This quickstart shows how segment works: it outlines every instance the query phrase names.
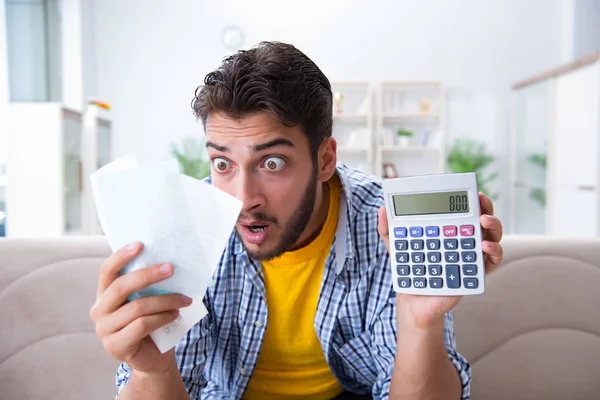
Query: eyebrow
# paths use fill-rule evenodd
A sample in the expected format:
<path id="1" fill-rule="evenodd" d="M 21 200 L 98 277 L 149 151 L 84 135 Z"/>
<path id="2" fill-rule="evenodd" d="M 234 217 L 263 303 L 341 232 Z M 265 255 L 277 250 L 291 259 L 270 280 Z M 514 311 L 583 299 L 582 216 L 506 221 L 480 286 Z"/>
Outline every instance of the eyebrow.
<path id="1" fill-rule="evenodd" d="M 253 146 L 252 152 L 260 152 L 276 146 L 282 146 L 295 147 L 292 141 L 282 138 L 278 138 L 270 141 Z M 210 141 L 206 141 L 206 148 L 211 147 L 218 151 L 223 152 L 229 152 L 230 150 L 227 146 L 222 146 Z"/>

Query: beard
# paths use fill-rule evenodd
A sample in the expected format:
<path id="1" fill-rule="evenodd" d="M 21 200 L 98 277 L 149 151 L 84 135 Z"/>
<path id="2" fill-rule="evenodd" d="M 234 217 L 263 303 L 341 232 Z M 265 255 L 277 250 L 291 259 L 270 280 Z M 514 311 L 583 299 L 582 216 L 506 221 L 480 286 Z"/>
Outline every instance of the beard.
<path id="1" fill-rule="evenodd" d="M 285 227 L 283 227 L 283 232 L 279 241 L 272 249 L 254 250 L 249 249 L 244 242 L 243 235 L 239 232 L 239 228 L 235 227 L 246 252 L 251 259 L 265 261 L 278 257 L 293 247 L 296 243 L 308 224 L 314 210 L 317 188 L 319 183 L 317 179 L 317 169 L 313 167 L 313 174 L 303 195 L 298 209 L 294 213 Z M 280 227 L 277 219 L 262 212 L 250 213 L 254 219 L 271 223 L 277 227 Z"/>

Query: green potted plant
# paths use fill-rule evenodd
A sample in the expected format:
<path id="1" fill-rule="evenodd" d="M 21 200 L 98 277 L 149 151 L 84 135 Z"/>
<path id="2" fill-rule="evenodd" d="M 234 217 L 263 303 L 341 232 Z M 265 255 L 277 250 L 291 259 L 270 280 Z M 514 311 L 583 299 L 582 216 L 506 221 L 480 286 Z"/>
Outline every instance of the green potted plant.
<path id="1" fill-rule="evenodd" d="M 539 204 L 544 208 L 546 204 L 546 192 L 544 188 L 536 187 L 532 187 L 534 188 L 530 188 L 530 197 Z M 528 161 L 533 164 L 538 166 L 545 171 L 547 163 L 547 154 L 534 153 L 528 157 Z"/>
<path id="2" fill-rule="evenodd" d="M 398 146 L 402 147 L 406 147 L 408 146 L 410 142 L 410 138 L 414 135 L 413 132 L 400 128 L 397 132 Z"/>
<path id="3" fill-rule="evenodd" d="M 497 196 L 491 193 L 488 185 L 500 175 L 495 172 L 490 174 L 486 171 L 495 160 L 494 156 L 487 152 L 485 144 L 481 142 L 471 139 L 461 138 L 455 140 L 448 152 L 447 160 L 449 168 L 452 172 L 456 173 L 475 172 L 478 178 L 478 189 L 494 200 Z"/>
<path id="4" fill-rule="evenodd" d="M 187 137 L 182 140 L 181 148 L 174 143 L 172 143 L 171 154 L 177 159 L 180 166 L 180 171 L 184 174 L 197 179 L 202 179 L 210 175 L 210 164 L 205 155 L 204 141 L 202 139 L 194 137 Z"/>

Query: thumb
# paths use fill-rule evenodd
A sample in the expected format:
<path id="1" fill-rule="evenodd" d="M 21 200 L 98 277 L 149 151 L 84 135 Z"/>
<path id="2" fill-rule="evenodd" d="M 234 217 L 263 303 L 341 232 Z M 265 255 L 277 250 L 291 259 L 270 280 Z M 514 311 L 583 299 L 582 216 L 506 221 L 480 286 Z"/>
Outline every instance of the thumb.
<path id="1" fill-rule="evenodd" d="M 385 244 L 389 253 L 389 231 L 387 215 L 385 206 L 381 206 L 378 211 L 378 232 Z"/>

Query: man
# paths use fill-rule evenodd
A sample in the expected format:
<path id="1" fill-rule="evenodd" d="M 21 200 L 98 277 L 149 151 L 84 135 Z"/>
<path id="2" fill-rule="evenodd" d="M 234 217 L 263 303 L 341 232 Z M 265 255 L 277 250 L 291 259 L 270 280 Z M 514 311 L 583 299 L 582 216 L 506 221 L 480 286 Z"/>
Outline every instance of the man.
<path id="1" fill-rule="evenodd" d="M 451 311 L 461 298 L 397 295 L 392 290 L 387 221 L 380 183 L 336 162 L 336 143 L 332 136 L 332 95 L 329 81 L 313 62 L 293 46 L 280 43 L 263 43 L 225 59 L 221 67 L 206 76 L 205 85 L 197 91 L 191 106 L 205 128 L 207 149 L 212 164 L 211 183 L 244 202 L 242 211 L 204 301 L 209 312 L 173 350 L 161 355 L 149 338 L 149 333 L 177 317 L 179 308 L 188 306 L 191 300 L 176 294 L 148 297 L 125 303 L 128 294 L 171 276 L 173 269 L 168 263 L 120 276 L 119 271 L 142 250 L 136 242 L 118 251 L 105 261 L 100 275 L 97 301 L 90 313 L 107 352 L 123 362 L 117 372 L 118 399 L 270 399 L 293 398 L 321 399 L 346 398 L 413 399 L 469 399 L 471 371 L 467 361 L 456 352 Z M 502 225 L 493 215 L 492 202 L 480 194 L 487 270 L 496 267 L 502 260 Z"/>

